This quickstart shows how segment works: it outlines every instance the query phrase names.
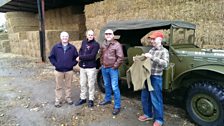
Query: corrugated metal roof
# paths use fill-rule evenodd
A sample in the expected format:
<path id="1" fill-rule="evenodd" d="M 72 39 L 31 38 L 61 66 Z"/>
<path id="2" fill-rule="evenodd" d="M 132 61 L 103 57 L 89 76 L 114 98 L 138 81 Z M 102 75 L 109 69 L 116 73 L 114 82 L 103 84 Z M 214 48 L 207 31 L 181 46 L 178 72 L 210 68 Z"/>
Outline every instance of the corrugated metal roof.
<path id="1" fill-rule="evenodd" d="M 37 0 L 0 0 L 0 12 L 4 12 L 19 11 L 32 12 L 37 13 L 38 11 L 37 4 Z M 73 5 L 77 5 L 84 6 L 86 4 L 88 4 L 99 1 L 103 1 L 101 0 L 44 0 L 45 2 L 45 10 L 47 10 L 57 8 Z"/>

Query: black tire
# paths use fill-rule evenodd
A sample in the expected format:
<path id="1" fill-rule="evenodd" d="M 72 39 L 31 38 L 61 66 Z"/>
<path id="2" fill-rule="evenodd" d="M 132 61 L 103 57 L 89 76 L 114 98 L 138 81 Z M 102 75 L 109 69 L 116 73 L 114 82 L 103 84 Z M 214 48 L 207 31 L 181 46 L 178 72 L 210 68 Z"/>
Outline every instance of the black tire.
<path id="1" fill-rule="evenodd" d="M 101 92 L 105 93 L 105 90 L 103 78 L 101 71 L 100 69 L 97 75 L 97 80 L 98 88 L 99 88 Z"/>
<path id="2" fill-rule="evenodd" d="M 190 89 L 188 91 L 186 102 L 186 109 L 191 119 L 196 123 L 201 126 L 224 126 L 224 89 L 220 86 L 213 82 L 205 81 L 207 82 L 198 82 L 192 85 Z"/>

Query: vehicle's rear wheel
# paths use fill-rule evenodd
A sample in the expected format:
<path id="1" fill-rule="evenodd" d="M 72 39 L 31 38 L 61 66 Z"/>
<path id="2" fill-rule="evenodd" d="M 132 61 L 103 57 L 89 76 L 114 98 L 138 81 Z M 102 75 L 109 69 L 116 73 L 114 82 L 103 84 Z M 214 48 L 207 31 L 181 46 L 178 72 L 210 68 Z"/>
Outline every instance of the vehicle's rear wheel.
<path id="1" fill-rule="evenodd" d="M 99 88 L 101 92 L 105 93 L 105 90 L 103 78 L 101 71 L 99 70 L 98 74 L 97 75 L 97 83 Z"/>
<path id="2" fill-rule="evenodd" d="M 187 98 L 186 101 L 186 108 L 189 115 L 193 121 L 202 126 L 223 126 L 224 124 L 224 89 L 213 82 L 209 82 L 207 81 L 205 82 L 199 82 L 192 85 L 188 92 Z"/>

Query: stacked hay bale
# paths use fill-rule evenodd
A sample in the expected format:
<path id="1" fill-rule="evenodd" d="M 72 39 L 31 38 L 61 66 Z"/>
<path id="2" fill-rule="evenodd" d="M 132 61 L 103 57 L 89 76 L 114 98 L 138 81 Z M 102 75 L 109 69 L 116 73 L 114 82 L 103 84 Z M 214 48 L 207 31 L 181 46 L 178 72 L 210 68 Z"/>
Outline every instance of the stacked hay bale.
<path id="1" fill-rule="evenodd" d="M 8 38 L 8 34 L 6 33 L 0 33 L 0 52 L 2 52 L 6 53 L 10 52 L 10 46 Z"/>
<path id="2" fill-rule="evenodd" d="M 38 19 L 38 14 L 23 12 L 7 12 L 6 15 L 7 25 L 10 43 L 12 53 L 21 54 L 26 56 L 39 57 L 40 57 L 40 43 L 38 27 L 39 24 Z M 52 47 L 56 42 L 60 41 L 59 34 L 63 31 L 67 31 L 70 35 L 70 39 L 71 41 L 78 40 L 82 39 L 86 29 L 85 24 L 85 17 L 83 13 L 82 8 L 78 7 L 68 7 L 62 8 L 46 11 L 45 16 L 45 44 L 46 56 L 48 56 Z"/>
<path id="3" fill-rule="evenodd" d="M 7 22 L 6 20 L 7 29 L 9 34 L 23 31 L 31 31 L 38 30 L 38 20 L 35 15 L 36 14 L 25 12 L 7 12 L 6 14 L 6 18 Z"/>
<path id="4" fill-rule="evenodd" d="M 21 40 L 27 39 L 26 32 L 18 32 L 16 33 L 12 33 L 8 34 L 10 43 L 11 52 L 17 54 L 22 54 L 22 52 L 21 48 L 23 48 L 20 42 L 21 42 Z"/>
<path id="5" fill-rule="evenodd" d="M 60 37 L 59 36 L 62 31 L 64 31 L 68 32 L 70 37 L 70 41 L 73 41 L 82 39 L 86 29 L 85 24 L 85 17 L 83 13 L 83 8 L 76 6 L 70 6 L 68 7 L 60 8 L 52 10 L 46 11 L 46 21 L 45 19 L 46 27 L 45 35 L 46 39 L 46 55 L 48 56 L 52 47 L 55 43 L 60 41 Z"/>
<path id="6" fill-rule="evenodd" d="M 70 6 L 68 7 L 60 8 L 52 10 L 46 11 L 45 18 L 46 30 L 56 30 L 67 31 L 65 30 L 72 31 L 79 31 L 80 33 L 84 33 L 85 29 L 85 17 L 82 10 L 83 9 L 78 6 Z"/>
<path id="7" fill-rule="evenodd" d="M 37 31 L 38 29 L 38 19 L 37 19 L 35 14 L 34 13 L 22 12 L 7 12 L 6 15 L 6 23 L 9 37 L 11 52 L 16 54 L 20 54 L 28 56 L 35 56 L 33 52 L 36 51 L 30 47 L 32 42 L 28 41 L 27 36 L 27 31 Z"/>
<path id="8" fill-rule="evenodd" d="M 61 31 L 59 30 L 47 30 L 45 31 L 46 41 L 46 53 L 47 57 L 49 55 L 52 48 L 54 44 L 57 44 L 55 43 L 60 42 L 60 35 Z M 68 32 L 70 41 L 79 40 L 79 32 L 77 31 L 67 31 L 69 30 L 65 31 Z"/>
<path id="9" fill-rule="evenodd" d="M 39 31 L 27 31 L 26 34 L 27 38 L 26 40 L 22 40 L 21 43 L 21 44 L 25 45 L 24 46 L 23 45 L 24 49 L 22 54 L 24 55 L 28 54 L 28 56 L 36 57 L 40 57 L 40 42 L 39 35 Z"/>
<path id="10" fill-rule="evenodd" d="M 85 6 L 86 25 L 87 29 L 91 29 L 95 30 L 95 31 L 98 36 L 100 30 L 107 22 L 117 20 L 132 20 L 136 19 L 169 20 L 182 20 L 191 22 L 197 24 L 196 37 L 197 42 L 196 44 L 202 47 L 211 48 L 224 48 L 223 42 L 224 34 L 223 35 L 224 28 L 224 24 L 223 20 L 224 20 L 223 12 L 224 0 L 213 0 L 209 1 L 199 0 L 195 1 L 189 0 L 172 0 L 168 1 L 160 0 L 131 0 L 133 1 L 127 0 L 105 0 L 100 2 L 96 2 Z"/>
<path id="11" fill-rule="evenodd" d="M 82 40 L 78 40 L 74 41 L 70 41 L 70 43 L 74 45 L 76 47 L 77 51 L 79 51 L 81 47 L 81 44 Z M 80 69 L 79 65 L 77 65 L 73 68 L 75 71 L 79 71 Z"/>

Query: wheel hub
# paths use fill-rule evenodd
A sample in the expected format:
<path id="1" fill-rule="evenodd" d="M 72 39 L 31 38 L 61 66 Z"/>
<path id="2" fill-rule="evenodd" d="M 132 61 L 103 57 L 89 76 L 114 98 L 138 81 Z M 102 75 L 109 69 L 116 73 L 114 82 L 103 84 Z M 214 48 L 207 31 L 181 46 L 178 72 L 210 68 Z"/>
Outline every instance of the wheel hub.
<path id="1" fill-rule="evenodd" d="M 214 106 L 209 100 L 202 98 L 201 99 L 200 98 L 196 104 L 196 105 L 198 109 L 198 113 L 199 111 L 202 115 L 207 116 L 211 116 L 214 112 Z"/>
<path id="2" fill-rule="evenodd" d="M 217 119 L 219 114 L 218 109 L 217 111 L 218 107 L 216 103 L 210 96 L 202 94 L 199 94 L 195 96 L 192 100 L 193 104 L 192 103 L 193 107 L 193 108 L 198 117 L 206 121 L 213 121 Z"/>

